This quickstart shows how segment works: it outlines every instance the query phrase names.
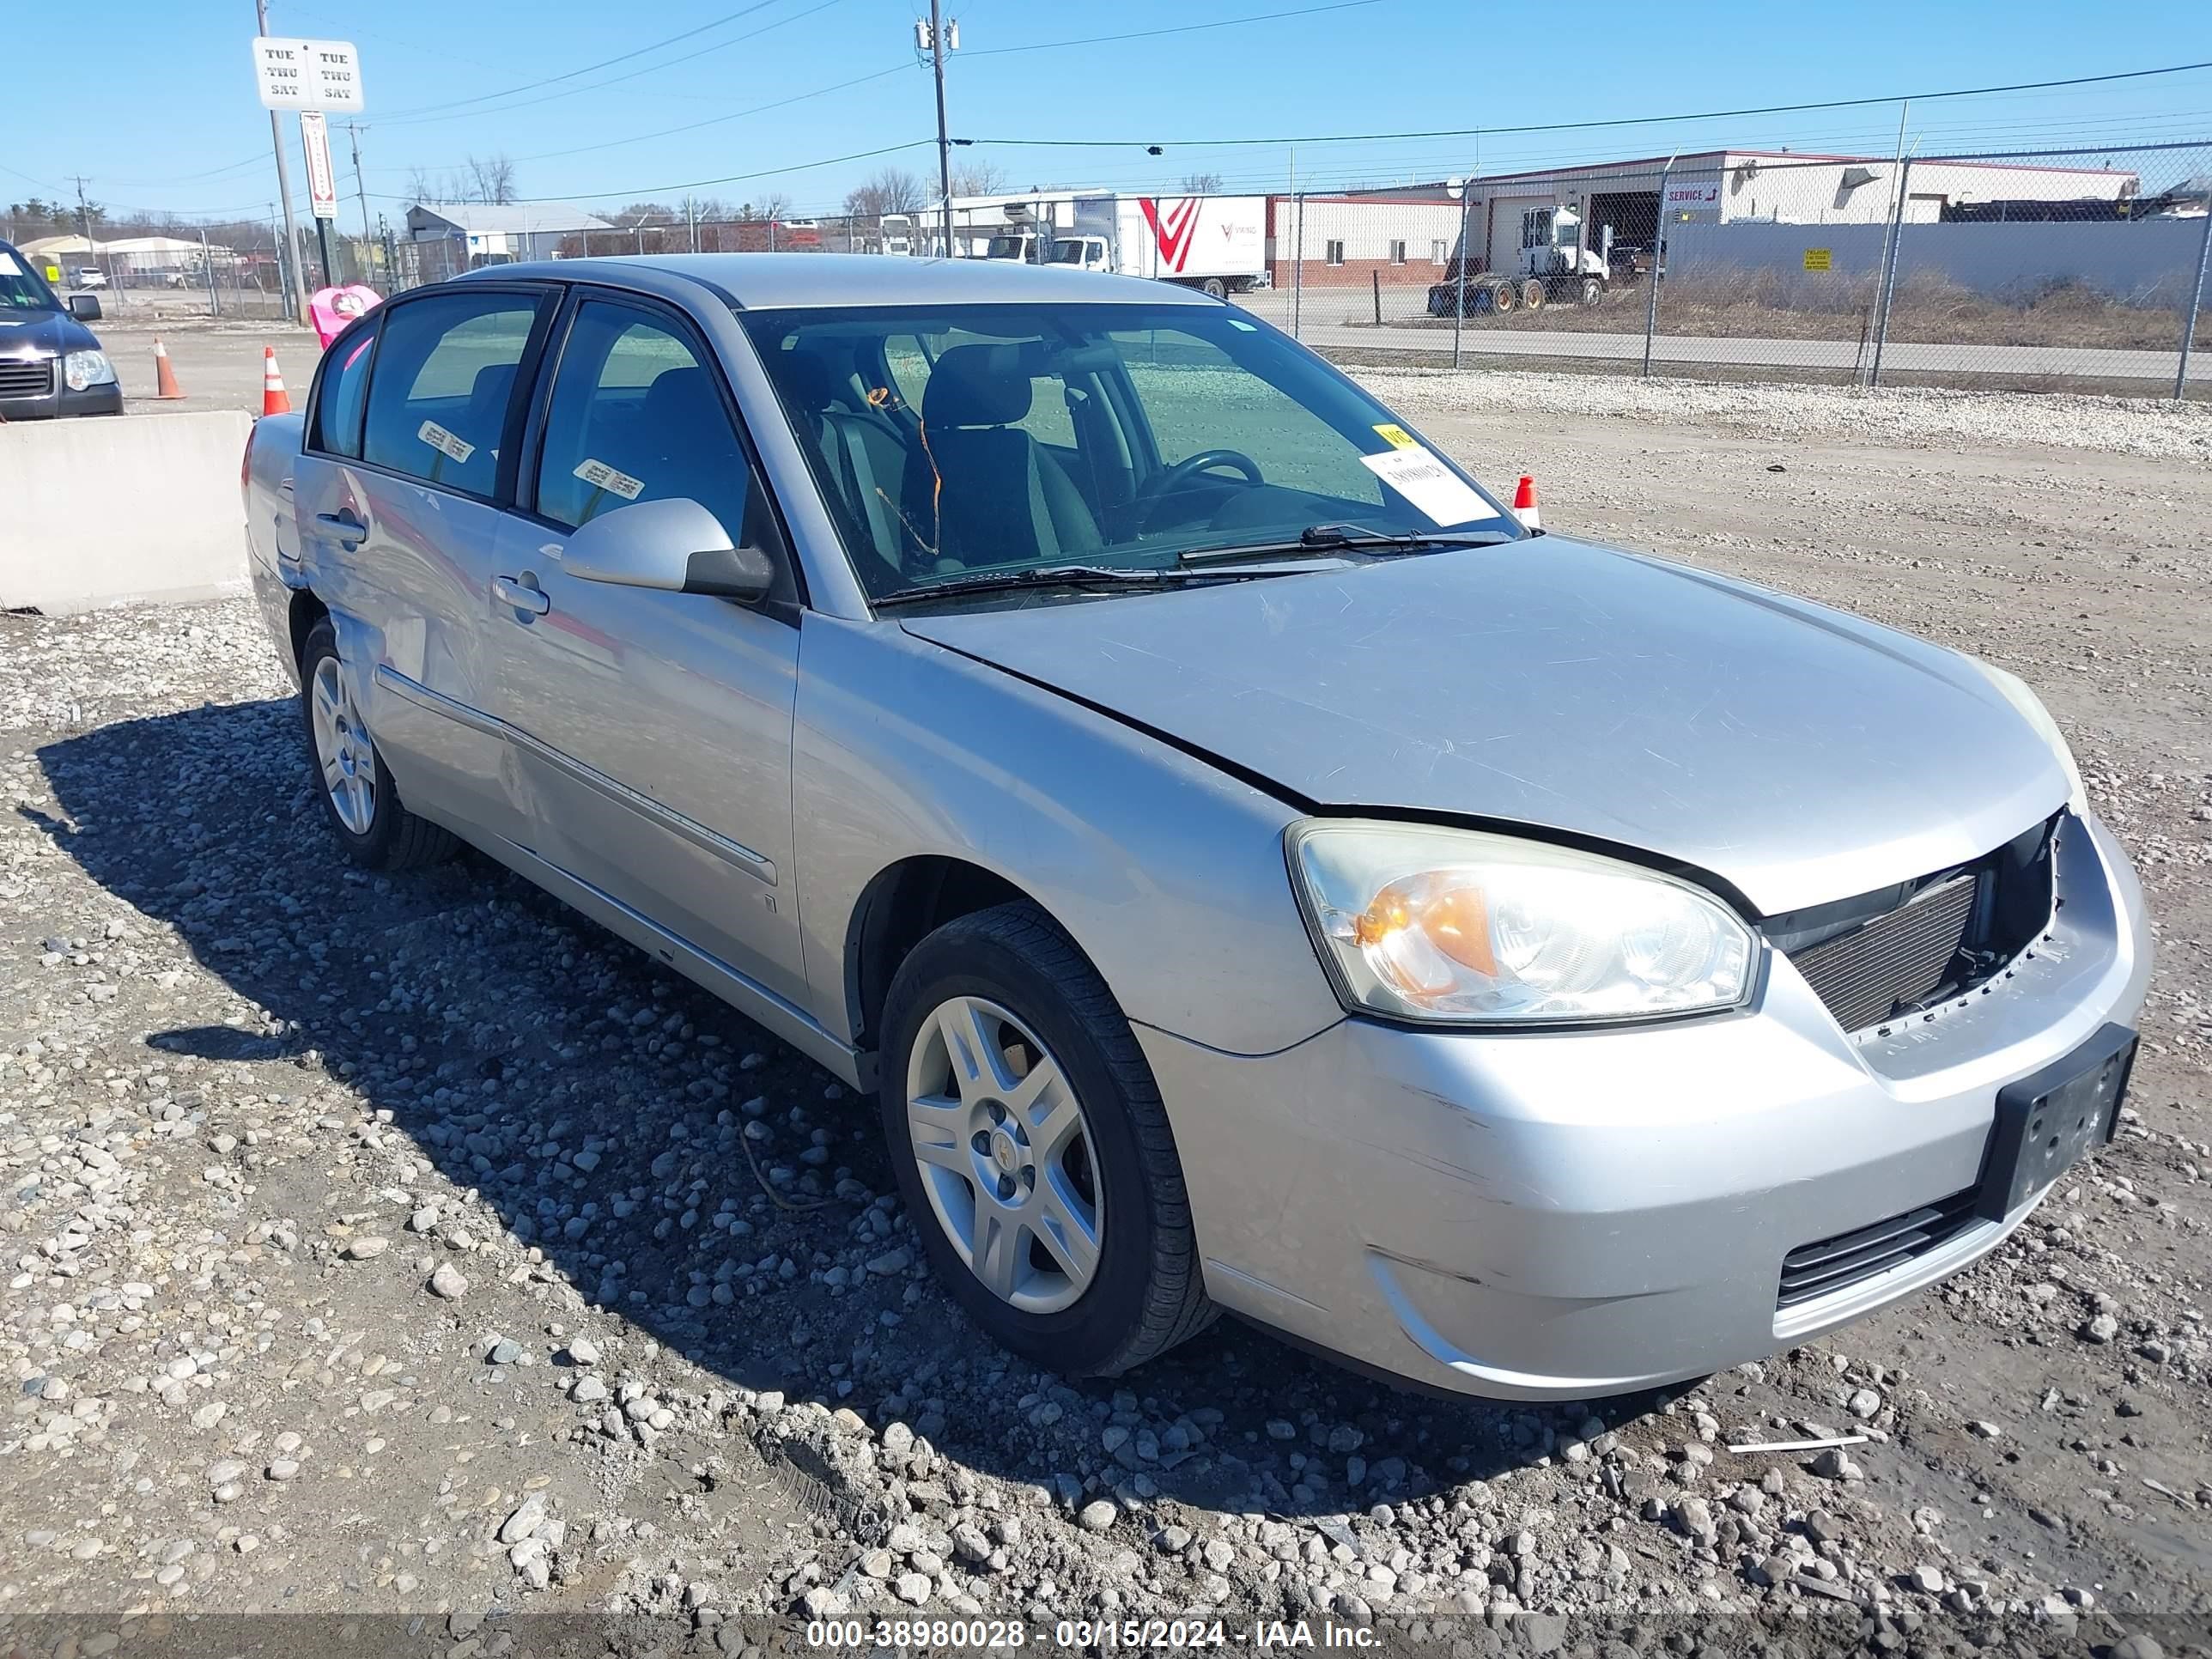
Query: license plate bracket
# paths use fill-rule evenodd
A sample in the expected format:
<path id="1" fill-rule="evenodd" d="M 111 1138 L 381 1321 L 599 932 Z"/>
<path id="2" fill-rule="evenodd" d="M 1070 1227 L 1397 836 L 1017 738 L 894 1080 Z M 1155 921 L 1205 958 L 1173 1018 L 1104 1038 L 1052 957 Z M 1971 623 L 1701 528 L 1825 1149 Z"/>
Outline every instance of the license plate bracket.
<path id="1" fill-rule="evenodd" d="M 2049 1186 L 2076 1162 L 2112 1138 L 2137 1048 L 2137 1034 L 2116 1024 L 2107 1024 L 2087 1042 L 2059 1060 L 2001 1090 L 1977 1203 L 1978 1216 L 2000 1221 Z"/>

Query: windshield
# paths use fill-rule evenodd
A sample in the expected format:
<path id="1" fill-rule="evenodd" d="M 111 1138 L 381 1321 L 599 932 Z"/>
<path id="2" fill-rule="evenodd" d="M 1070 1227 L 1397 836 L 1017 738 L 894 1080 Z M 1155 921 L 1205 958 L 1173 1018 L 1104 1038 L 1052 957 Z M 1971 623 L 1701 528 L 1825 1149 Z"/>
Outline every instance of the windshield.
<path id="1" fill-rule="evenodd" d="M 1517 523 L 1450 464 L 1417 443 L 1382 405 L 1304 349 L 1230 307 L 1168 303 L 823 309 L 739 313 L 788 416 L 865 588 L 878 598 L 931 582 L 1064 564 L 1164 572 L 1194 551 L 1295 544 L 1315 526 L 1349 527 L 1381 538 L 1518 535 Z"/>
<path id="2" fill-rule="evenodd" d="M 42 278 L 31 270 L 22 258 L 10 249 L 0 246 L 0 307 L 35 310 L 59 310 L 61 306 Z"/>
<path id="3" fill-rule="evenodd" d="M 986 257 L 994 259 L 1020 261 L 1028 258 L 1029 238 L 1002 234 L 991 237 L 987 246 Z"/>

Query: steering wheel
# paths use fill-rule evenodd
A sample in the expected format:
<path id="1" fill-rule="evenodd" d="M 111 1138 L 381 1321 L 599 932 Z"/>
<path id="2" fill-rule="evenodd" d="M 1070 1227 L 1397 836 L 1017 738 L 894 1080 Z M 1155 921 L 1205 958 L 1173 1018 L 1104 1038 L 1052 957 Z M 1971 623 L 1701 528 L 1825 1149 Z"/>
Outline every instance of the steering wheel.
<path id="1" fill-rule="evenodd" d="M 1257 464 L 1244 453 L 1224 447 L 1200 450 L 1158 474 L 1141 490 L 1133 504 L 1136 522 L 1145 525 L 1163 501 L 1200 473 L 1218 466 L 1227 466 L 1241 473 L 1254 486 L 1266 482 Z"/>

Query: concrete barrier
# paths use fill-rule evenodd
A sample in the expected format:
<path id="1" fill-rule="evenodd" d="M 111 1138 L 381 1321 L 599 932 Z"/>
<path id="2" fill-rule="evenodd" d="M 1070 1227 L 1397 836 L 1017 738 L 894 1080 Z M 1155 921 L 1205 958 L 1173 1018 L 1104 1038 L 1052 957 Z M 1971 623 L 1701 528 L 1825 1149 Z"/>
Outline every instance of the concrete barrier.
<path id="1" fill-rule="evenodd" d="M 246 592 L 248 586 L 239 470 L 252 419 L 241 410 L 216 410 L 0 423 L 0 609 L 34 608 L 49 614 L 70 614 L 134 601 L 198 599 Z"/>

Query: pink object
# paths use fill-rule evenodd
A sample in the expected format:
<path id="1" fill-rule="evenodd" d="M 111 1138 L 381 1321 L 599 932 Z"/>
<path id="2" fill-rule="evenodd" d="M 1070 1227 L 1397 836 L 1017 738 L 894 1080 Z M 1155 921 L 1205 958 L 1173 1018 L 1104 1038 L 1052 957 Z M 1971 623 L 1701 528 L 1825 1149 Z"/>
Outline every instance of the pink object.
<path id="1" fill-rule="evenodd" d="M 321 345 L 327 346 L 331 340 L 354 319 L 380 303 L 381 296 L 373 289 L 361 283 L 343 287 L 326 287 L 313 293 L 309 302 L 310 313 Z"/>

